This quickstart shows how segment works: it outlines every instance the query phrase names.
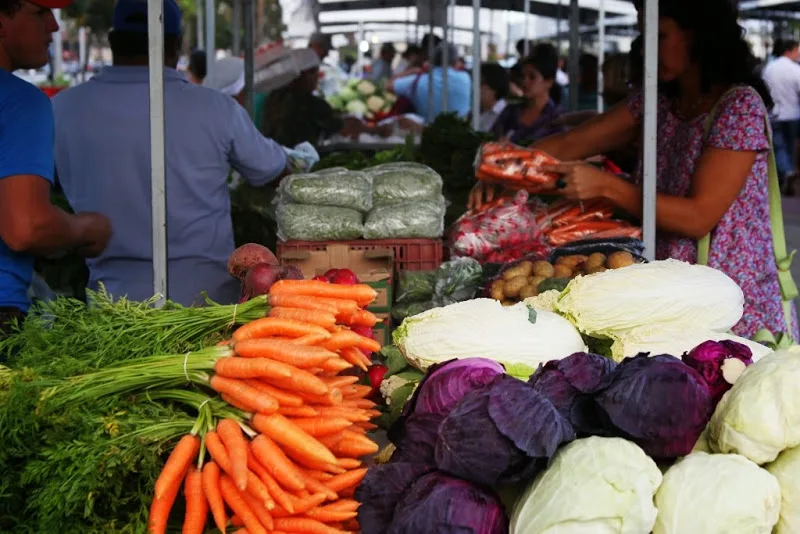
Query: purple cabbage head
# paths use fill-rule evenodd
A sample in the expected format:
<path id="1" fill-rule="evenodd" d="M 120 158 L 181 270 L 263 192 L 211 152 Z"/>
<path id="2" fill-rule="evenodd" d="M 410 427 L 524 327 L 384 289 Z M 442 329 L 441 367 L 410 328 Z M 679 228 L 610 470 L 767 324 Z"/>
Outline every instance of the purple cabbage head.
<path id="1" fill-rule="evenodd" d="M 613 373 L 610 384 L 596 395 L 594 401 L 606 420 L 606 434 L 627 438 L 636 443 L 650 456 L 656 459 L 669 459 L 689 454 L 712 415 L 713 405 L 710 390 L 700 374 L 677 358 L 667 355 L 649 357 L 645 353 L 635 357 L 624 360 Z"/>
<path id="2" fill-rule="evenodd" d="M 752 363 L 752 353 L 749 347 L 731 340 L 706 341 L 683 356 L 683 362 L 695 370 L 702 376 L 709 388 L 715 406 L 732 386 L 723 376 L 722 368 L 725 360 L 732 358 L 738 359 L 748 366 Z"/>
<path id="3" fill-rule="evenodd" d="M 396 507 L 393 520 L 389 529 L 384 531 L 368 530 L 361 522 L 363 534 L 384 534 L 417 534 L 426 533 L 447 534 L 507 534 L 509 526 L 504 509 L 496 496 L 484 489 L 463 480 L 451 477 L 439 472 L 432 472 L 417 480 Z"/>
<path id="4" fill-rule="evenodd" d="M 405 420 L 402 432 L 397 432 L 392 441 L 396 448 L 391 458 L 390 462 L 407 462 L 435 466 L 435 447 L 438 436 L 439 427 L 444 418 L 444 414 L 432 413 L 422 413 L 416 412 L 409 415 Z"/>
<path id="5" fill-rule="evenodd" d="M 599 421 L 592 399 L 593 395 L 608 385 L 617 363 L 606 357 L 588 353 L 575 353 L 563 359 L 551 361 L 539 367 L 529 380 L 533 389 L 546 397 L 564 417 L 570 421 L 578 434 L 591 434 L 599 431 Z"/>
<path id="6" fill-rule="evenodd" d="M 371 467 L 355 492 L 355 499 L 361 504 L 358 510 L 358 520 L 363 534 L 382 534 L 388 532 L 394 517 L 397 505 L 416 481 L 426 474 L 432 471 L 431 467 L 419 464 L 394 462 L 390 464 L 378 465 Z"/>
<path id="7" fill-rule="evenodd" d="M 442 471 L 475 483 L 491 487 L 519 482 L 527 479 L 545 466 L 559 446 L 574 439 L 575 433 L 571 425 L 543 395 L 524 382 L 507 375 L 501 375 L 485 388 L 468 393 L 444 419 L 439 427 L 439 435 L 435 450 L 436 466 Z"/>

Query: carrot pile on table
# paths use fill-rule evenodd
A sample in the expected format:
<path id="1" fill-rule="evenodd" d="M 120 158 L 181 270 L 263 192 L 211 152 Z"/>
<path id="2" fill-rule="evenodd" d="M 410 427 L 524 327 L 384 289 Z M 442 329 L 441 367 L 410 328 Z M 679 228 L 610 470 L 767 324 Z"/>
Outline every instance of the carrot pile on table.
<path id="1" fill-rule="evenodd" d="M 621 237 L 641 237 L 641 228 L 632 225 L 626 221 L 614 219 L 614 210 L 612 206 L 603 200 L 595 200 L 583 202 L 578 202 L 562 200 L 553 203 L 544 210 L 537 212 L 536 219 L 537 225 L 544 235 L 545 239 L 550 246 L 560 246 L 570 242 L 588 238 L 595 239 L 603 239 Z"/>

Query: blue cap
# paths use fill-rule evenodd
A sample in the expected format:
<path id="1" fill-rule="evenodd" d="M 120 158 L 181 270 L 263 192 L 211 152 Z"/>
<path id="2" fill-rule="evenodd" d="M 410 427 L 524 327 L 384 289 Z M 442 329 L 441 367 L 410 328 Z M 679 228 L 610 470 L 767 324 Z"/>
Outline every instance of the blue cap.
<path id="1" fill-rule="evenodd" d="M 148 33 L 147 14 L 147 0 L 117 0 L 114 10 L 113 17 L 113 30 L 136 33 Z M 180 9 L 175 0 L 164 0 L 163 5 L 163 12 L 164 30 L 165 34 L 181 35 L 181 27 L 181 22 L 182 18 Z"/>

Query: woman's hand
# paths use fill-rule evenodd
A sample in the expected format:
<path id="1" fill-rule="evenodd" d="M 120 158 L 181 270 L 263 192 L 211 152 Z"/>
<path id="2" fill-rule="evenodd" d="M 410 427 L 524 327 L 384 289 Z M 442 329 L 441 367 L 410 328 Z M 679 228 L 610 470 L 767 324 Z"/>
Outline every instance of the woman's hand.
<path id="1" fill-rule="evenodd" d="M 564 162 L 553 165 L 542 166 L 543 171 L 552 172 L 562 176 L 557 183 L 560 194 L 569 199 L 582 201 L 600 198 L 608 198 L 610 190 L 619 178 L 614 175 L 582 162 Z"/>
<path id="2" fill-rule="evenodd" d="M 486 204 L 491 202 L 502 195 L 504 191 L 500 186 L 481 181 L 478 181 L 470 193 L 467 207 L 469 211 L 478 210 Z"/>

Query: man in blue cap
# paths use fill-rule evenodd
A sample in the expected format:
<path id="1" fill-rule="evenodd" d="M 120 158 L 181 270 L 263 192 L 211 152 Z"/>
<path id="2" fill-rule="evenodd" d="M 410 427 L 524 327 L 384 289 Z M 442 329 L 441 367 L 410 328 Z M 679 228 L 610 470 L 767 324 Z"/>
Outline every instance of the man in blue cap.
<path id="1" fill-rule="evenodd" d="M 86 83 L 59 94 L 54 100 L 56 127 L 56 165 L 60 182 L 73 208 L 98 210 L 110 218 L 116 231 L 105 253 L 89 262 L 91 288 L 103 282 L 112 296 L 141 301 L 153 295 L 149 91 L 147 9 L 145 0 L 118 0 L 114 10 L 113 29 L 109 36 L 114 64 Z M 280 145 L 260 135 L 244 109 L 233 99 L 217 91 L 191 83 L 176 70 L 181 46 L 181 13 L 174 0 L 164 0 L 165 59 L 164 86 L 168 255 L 168 298 L 184 305 L 201 304 L 203 292 L 219 303 L 237 302 L 240 291 L 238 283 L 227 274 L 226 263 L 234 248 L 230 201 L 227 180 L 232 166 L 253 186 L 262 186 L 279 177 L 287 167 L 287 155 Z"/>
<path id="2" fill-rule="evenodd" d="M 40 68 L 47 63 L 52 34 L 60 29 L 50 9 L 67 7 L 72 0 L 0 0 L 0 337 L 9 330 L 12 321 L 23 318 L 30 305 L 28 290 L 33 276 L 34 256 L 73 249 L 89 256 L 99 254 L 105 246 L 111 232 L 109 221 L 98 213 L 84 213 L 72 216 L 51 204 L 50 197 L 54 176 L 53 138 L 54 134 L 53 113 L 49 99 L 42 91 L 13 74 L 14 70 Z"/>

